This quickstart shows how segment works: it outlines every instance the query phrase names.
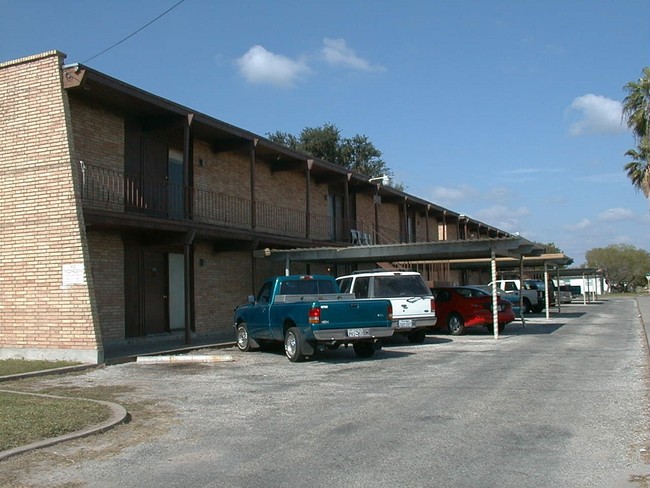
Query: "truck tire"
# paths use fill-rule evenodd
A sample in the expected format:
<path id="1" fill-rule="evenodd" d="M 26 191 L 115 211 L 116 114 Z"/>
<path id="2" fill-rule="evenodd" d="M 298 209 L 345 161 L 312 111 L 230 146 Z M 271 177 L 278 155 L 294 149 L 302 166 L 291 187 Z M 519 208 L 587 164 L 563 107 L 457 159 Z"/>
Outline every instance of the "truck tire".
<path id="1" fill-rule="evenodd" d="M 254 350 L 251 344 L 251 340 L 248 329 L 247 325 L 244 321 L 237 326 L 236 336 L 237 344 L 238 349 L 243 352 L 248 352 Z"/>
<path id="2" fill-rule="evenodd" d="M 465 330 L 464 321 L 460 314 L 456 313 L 453 313 L 449 315 L 447 322 L 448 332 L 452 335 L 459 336 L 464 334 Z"/>
<path id="3" fill-rule="evenodd" d="M 373 356 L 375 352 L 375 346 L 373 342 L 367 341 L 362 341 L 353 343 L 353 348 L 356 355 L 361 358 L 368 358 Z"/>
<path id="4" fill-rule="evenodd" d="M 425 339 L 426 335 L 426 331 L 423 329 L 418 329 L 407 334 L 408 341 L 411 343 L 418 344 L 423 343 Z"/>
<path id="5" fill-rule="evenodd" d="M 285 354 L 291 362 L 299 362 L 304 361 L 305 357 L 302 351 L 302 335 L 297 327 L 291 327 L 286 331 L 284 339 Z"/>
<path id="6" fill-rule="evenodd" d="M 525 297 L 523 299 L 523 312 L 524 314 L 528 314 L 531 313 L 532 307 L 532 305 L 529 299 Z"/>

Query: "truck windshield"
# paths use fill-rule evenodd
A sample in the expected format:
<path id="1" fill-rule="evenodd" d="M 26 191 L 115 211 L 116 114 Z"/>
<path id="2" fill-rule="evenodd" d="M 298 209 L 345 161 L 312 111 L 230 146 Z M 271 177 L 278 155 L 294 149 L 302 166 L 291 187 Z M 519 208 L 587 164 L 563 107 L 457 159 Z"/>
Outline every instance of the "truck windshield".
<path id="1" fill-rule="evenodd" d="M 420 275 L 399 275 L 397 276 L 376 276 L 374 282 L 374 297 L 381 298 L 423 296 L 430 296 L 431 292 Z"/>
<path id="2" fill-rule="evenodd" d="M 337 286 L 335 282 L 327 280 L 297 280 L 295 281 L 286 281 L 281 284 L 280 294 L 285 295 L 307 295 L 330 294 L 338 293 Z"/>

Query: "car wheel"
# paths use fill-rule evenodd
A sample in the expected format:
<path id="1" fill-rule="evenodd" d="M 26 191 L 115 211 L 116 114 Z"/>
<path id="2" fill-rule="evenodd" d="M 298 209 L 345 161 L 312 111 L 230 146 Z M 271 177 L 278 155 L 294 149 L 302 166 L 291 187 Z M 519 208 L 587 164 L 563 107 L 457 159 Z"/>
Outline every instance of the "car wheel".
<path id="1" fill-rule="evenodd" d="M 453 313 L 449 315 L 447 323 L 448 327 L 448 332 L 452 335 L 458 336 L 464 334 L 465 330 L 464 322 L 461 316 L 457 313 Z"/>
<path id="2" fill-rule="evenodd" d="M 361 358 L 368 358 L 374 355 L 375 351 L 375 346 L 373 342 L 367 341 L 357 342 L 353 343 L 353 348 L 356 355 Z"/>
<path id="3" fill-rule="evenodd" d="M 411 332 L 407 334 L 408 341 L 411 343 L 418 344 L 423 343 L 425 339 L 426 335 L 426 331 L 422 329 L 420 329 Z"/>
<path id="4" fill-rule="evenodd" d="M 251 351 L 254 349 L 251 345 L 251 341 L 247 325 L 245 322 L 238 324 L 236 334 L 237 346 L 240 351 L 246 352 Z"/>
<path id="5" fill-rule="evenodd" d="M 302 336 L 298 328 L 292 327 L 286 331 L 284 341 L 285 351 L 286 357 L 292 362 L 299 362 L 304 360 L 306 358 L 302 352 Z"/>

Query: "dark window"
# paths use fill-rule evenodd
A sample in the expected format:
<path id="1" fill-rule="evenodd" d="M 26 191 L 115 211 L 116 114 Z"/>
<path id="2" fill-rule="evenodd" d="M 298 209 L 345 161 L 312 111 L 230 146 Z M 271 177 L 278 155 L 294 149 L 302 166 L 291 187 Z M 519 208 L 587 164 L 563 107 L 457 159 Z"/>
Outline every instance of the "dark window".
<path id="1" fill-rule="evenodd" d="M 353 293 L 355 294 L 356 298 L 368 298 L 369 284 L 369 277 L 357 277 L 355 281 Z"/>

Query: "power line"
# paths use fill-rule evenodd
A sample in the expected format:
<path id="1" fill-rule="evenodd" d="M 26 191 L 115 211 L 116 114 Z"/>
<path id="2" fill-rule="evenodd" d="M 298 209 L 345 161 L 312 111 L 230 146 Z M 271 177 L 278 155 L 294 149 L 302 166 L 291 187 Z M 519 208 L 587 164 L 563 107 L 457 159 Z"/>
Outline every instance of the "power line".
<path id="1" fill-rule="evenodd" d="M 181 0 L 158 16 L 149 22 L 126 37 L 95 55 L 85 60 L 80 64 L 84 64 L 98 57 L 119 45 L 135 35 L 149 26 L 177 7 L 186 0 Z"/>

